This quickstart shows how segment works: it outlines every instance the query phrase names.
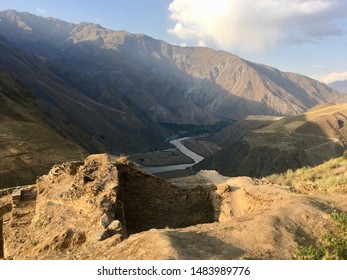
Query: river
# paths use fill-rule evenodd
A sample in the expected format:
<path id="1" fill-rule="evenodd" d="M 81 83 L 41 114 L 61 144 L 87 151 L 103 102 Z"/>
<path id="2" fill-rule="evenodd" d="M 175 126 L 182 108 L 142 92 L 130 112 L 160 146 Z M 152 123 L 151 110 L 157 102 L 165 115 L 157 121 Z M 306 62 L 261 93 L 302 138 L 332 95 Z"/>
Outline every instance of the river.
<path id="1" fill-rule="evenodd" d="M 180 151 L 187 156 L 193 159 L 195 163 L 189 164 L 184 164 L 172 165 L 156 167 L 142 167 L 140 168 L 147 172 L 153 174 L 156 173 L 178 170 L 182 170 L 190 167 L 197 163 L 198 163 L 204 159 L 203 157 L 195 153 L 182 144 L 182 141 L 189 139 L 192 137 L 186 137 L 184 138 L 174 139 L 169 142 L 173 145 Z"/>

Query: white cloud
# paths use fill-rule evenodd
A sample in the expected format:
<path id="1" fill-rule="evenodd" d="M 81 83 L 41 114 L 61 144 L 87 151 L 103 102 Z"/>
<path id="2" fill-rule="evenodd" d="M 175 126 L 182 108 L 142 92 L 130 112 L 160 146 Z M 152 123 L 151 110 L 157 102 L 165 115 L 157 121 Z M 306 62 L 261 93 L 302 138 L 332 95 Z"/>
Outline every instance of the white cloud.
<path id="1" fill-rule="evenodd" d="M 39 8 L 36 8 L 37 13 L 40 14 L 45 14 L 48 12 L 44 9 L 42 9 L 38 7 Z"/>
<path id="2" fill-rule="evenodd" d="M 343 72 L 337 73 L 338 72 L 334 72 L 329 74 L 323 78 L 319 79 L 323 82 L 327 84 L 337 81 L 340 81 L 347 80 L 347 72 Z"/>
<path id="3" fill-rule="evenodd" d="M 173 0 L 169 6 L 171 17 L 176 23 L 168 32 L 180 38 L 199 41 L 212 41 L 224 48 L 240 48 L 251 51 L 259 50 L 274 46 L 280 43 L 294 44 L 326 38 L 332 36 L 340 36 L 344 34 L 338 24 L 340 19 L 347 19 L 347 0 L 341 0 L 248 0 Z"/>

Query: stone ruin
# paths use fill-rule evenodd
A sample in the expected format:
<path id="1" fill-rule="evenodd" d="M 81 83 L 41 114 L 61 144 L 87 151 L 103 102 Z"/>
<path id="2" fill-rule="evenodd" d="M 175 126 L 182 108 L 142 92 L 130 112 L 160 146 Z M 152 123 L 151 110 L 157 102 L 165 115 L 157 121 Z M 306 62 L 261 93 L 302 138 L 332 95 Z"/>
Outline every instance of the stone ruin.
<path id="1" fill-rule="evenodd" d="M 36 185 L 15 188 L 4 191 L 0 197 L 0 230 L 0 258 L 15 258 L 16 254 L 24 254 L 26 241 L 33 243 L 32 233 L 46 226 L 48 232 L 53 233 L 67 227 L 63 233 L 55 236 L 39 249 L 39 253 L 59 243 L 60 249 L 68 248 L 69 246 L 91 242 L 98 242 L 117 237 L 119 242 L 125 239 L 130 235 L 154 228 L 180 228 L 198 224 L 209 223 L 216 221 L 215 188 L 213 184 L 182 186 L 173 185 L 168 182 L 139 170 L 134 164 L 106 154 L 89 156 L 84 162 L 73 162 L 54 166 L 48 174 L 38 179 Z M 65 220 L 56 229 L 51 218 Z M 9 244 L 15 239 L 21 239 L 20 243 L 25 244 L 18 247 Z"/>
<path id="2" fill-rule="evenodd" d="M 5 241 L 7 234 L 5 233 L 7 229 L 12 228 L 18 225 L 18 224 L 24 226 L 29 224 L 31 220 L 32 216 L 27 214 L 33 214 L 34 212 L 36 196 L 36 185 L 29 185 L 27 186 L 20 186 L 13 188 L 2 190 L 0 192 L 0 259 L 4 258 L 6 250 Z M 18 208 L 20 208 L 21 214 L 18 213 Z M 26 219 L 28 221 L 26 223 L 22 220 Z"/>

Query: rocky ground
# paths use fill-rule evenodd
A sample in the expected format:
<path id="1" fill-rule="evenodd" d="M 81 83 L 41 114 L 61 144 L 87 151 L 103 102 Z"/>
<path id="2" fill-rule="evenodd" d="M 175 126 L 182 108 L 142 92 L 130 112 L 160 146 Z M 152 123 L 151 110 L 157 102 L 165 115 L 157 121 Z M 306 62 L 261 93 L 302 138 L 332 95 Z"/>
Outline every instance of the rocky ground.
<path id="1" fill-rule="evenodd" d="M 265 180 L 255 180 L 248 177 L 240 177 L 232 178 L 224 177 L 213 171 L 202 171 L 194 176 L 166 181 L 143 172 L 123 158 L 103 154 L 90 156 L 83 162 L 73 162 L 55 166 L 47 175 L 38 179 L 36 185 L 2 191 L 0 195 L 0 221 L 3 226 L 2 247 L 0 252 L 4 259 L 293 259 L 299 246 L 306 245 L 315 245 L 326 233 L 334 230 L 336 225 L 330 214 L 347 211 L 347 195 L 316 196 L 300 194 L 289 188 L 272 184 Z"/>

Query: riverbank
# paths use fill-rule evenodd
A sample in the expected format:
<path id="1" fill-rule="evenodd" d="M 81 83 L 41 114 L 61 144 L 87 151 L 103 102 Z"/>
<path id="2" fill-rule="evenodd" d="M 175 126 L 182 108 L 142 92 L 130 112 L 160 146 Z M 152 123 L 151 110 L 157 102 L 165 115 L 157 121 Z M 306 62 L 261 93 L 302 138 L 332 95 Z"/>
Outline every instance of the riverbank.
<path id="1" fill-rule="evenodd" d="M 166 176 L 171 177 L 169 174 L 173 175 L 172 172 L 176 172 L 178 174 L 182 173 L 186 174 L 187 172 L 182 172 L 187 169 L 203 160 L 204 158 L 186 147 L 182 142 L 191 138 L 192 137 L 182 137 L 184 138 L 173 139 L 169 142 L 177 149 L 172 149 L 150 153 L 133 155 L 129 157 L 129 161 L 130 160 L 137 163 L 141 169 L 149 173 L 156 174 L 161 174 L 166 177 Z M 188 171 L 188 176 L 192 172 Z"/>

